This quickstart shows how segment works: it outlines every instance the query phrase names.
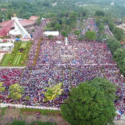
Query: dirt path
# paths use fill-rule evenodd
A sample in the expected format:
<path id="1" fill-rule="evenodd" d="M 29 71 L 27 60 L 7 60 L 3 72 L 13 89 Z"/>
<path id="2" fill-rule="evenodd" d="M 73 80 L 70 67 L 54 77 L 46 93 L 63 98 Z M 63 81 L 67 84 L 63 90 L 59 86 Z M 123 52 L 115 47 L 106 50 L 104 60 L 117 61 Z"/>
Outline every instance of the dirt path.
<path id="1" fill-rule="evenodd" d="M 5 110 L 5 114 L 4 116 L 0 116 L 0 125 L 7 125 L 7 124 L 12 122 L 12 121 L 16 119 L 17 120 L 23 120 L 27 122 L 25 123 L 31 123 L 33 121 L 42 121 L 46 122 L 47 121 L 52 122 L 56 122 L 57 124 L 58 125 L 71 125 L 68 123 L 63 119 L 62 118 L 61 116 L 50 116 L 52 115 L 48 116 L 44 115 L 40 115 L 39 118 L 36 118 L 35 114 L 30 114 L 32 115 L 28 114 L 29 115 L 25 114 L 20 114 L 20 109 L 7 109 Z M 0 108 L 0 115 L 2 111 Z"/>

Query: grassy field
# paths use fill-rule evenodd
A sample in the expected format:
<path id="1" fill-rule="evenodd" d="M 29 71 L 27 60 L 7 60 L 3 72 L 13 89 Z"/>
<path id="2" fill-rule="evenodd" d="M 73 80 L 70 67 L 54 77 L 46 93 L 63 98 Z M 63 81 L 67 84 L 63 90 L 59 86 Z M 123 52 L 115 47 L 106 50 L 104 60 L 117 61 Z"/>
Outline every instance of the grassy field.
<path id="1" fill-rule="evenodd" d="M 46 110 L 40 109 L 42 110 L 38 109 L 30 109 L 26 108 L 24 109 L 20 109 L 20 112 L 21 114 L 24 113 L 30 114 L 39 112 L 43 115 L 49 115 L 58 116 L 56 115 L 61 114 L 61 111 L 51 110 Z"/>
<path id="2" fill-rule="evenodd" d="M 14 65 L 12 66 L 16 66 L 20 65 L 21 61 L 23 55 L 19 54 L 16 54 L 15 56 L 12 64 Z"/>
<path id="3" fill-rule="evenodd" d="M 28 53 L 30 48 L 32 44 L 32 41 L 28 41 L 30 42 L 16 42 L 12 52 L 10 53 L 12 54 L 6 54 L 2 60 L 2 62 L 0 64 L 2 66 L 25 66 L 27 64 L 28 58 Z"/>
<path id="4" fill-rule="evenodd" d="M 1 64 L 1 66 L 7 66 L 9 62 L 11 55 L 12 54 L 6 54 Z"/>
<path id="5" fill-rule="evenodd" d="M 21 43 L 20 48 L 26 48 L 27 47 L 27 43 Z"/>

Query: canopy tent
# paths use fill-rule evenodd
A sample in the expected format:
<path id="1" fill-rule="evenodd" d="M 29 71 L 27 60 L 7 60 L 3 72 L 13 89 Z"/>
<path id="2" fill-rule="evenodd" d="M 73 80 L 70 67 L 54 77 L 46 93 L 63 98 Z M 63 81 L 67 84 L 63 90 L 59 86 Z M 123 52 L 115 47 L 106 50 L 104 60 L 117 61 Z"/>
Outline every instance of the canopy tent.
<path id="1" fill-rule="evenodd" d="M 56 43 L 61 44 L 61 41 L 56 41 Z"/>
<path id="2" fill-rule="evenodd" d="M 20 41 L 20 39 L 18 38 L 16 38 L 16 41 Z"/>
<path id="3" fill-rule="evenodd" d="M 59 31 L 46 31 L 42 33 L 44 34 L 42 35 L 50 36 L 48 35 L 57 36 L 59 35 Z"/>
<path id="4" fill-rule="evenodd" d="M 2 46 L 6 47 L 10 46 L 14 46 L 14 44 L 12 43 L 0 43 L 0 47 L 4 47 Z"/>

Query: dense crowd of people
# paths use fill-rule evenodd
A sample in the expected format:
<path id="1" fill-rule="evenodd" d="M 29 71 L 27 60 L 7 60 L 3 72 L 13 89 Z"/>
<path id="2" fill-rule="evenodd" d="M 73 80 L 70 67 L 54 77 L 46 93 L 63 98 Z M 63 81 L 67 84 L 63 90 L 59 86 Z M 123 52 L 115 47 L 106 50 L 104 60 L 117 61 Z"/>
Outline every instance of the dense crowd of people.
<path id="1" fill-rule="evenodd" d="M 125 80 L 124 79 L 121 75 L 116 63 L 113 61 L 111 52 L 110 51 L 106 45 L 106 43 L 101 43 L 94 41 L 88 41 L 90 42 L 84 41 L 80 42 L 76 40 L 70 40 L 68 41 L 68 45 L 65 45 L 65 41 L 58 42 L 55 40 L 42 40 L 41 44 L 38 58 L 35 66 L 32 65 L 36 51 L 38 40 L 39 32 L 43 32 L 40 28 L 36 27 L 36 31 L 38 31 L 34 33 L 34 41 L 29 57 L 29 61 L 26 68 L 24 70 L 20 69 L 1 69 L 0 72 L 0 81 L 3 82 L 6 89 L 2 94 L 4 99 L 3 100 L 4 103 L 12 102 L 17 103 L 34 106 L 60 107 L 61 104 L 63 103 L 64 99 L 68 98 L 68 94 L 71 88 L 71 87 L 75 87 L 82 82 L 86 82 L 86 81 L 94 79 L 96 77 L 104 77 L 106 78 L 113 83 L 120 86 L 121 87 L 117 90 L 116 94 L 119 98 L 115 101 L 115 105 L 117 109 L 120 113 L 117 115 L 116 119 L 120 119 L 120 116 L 125 113 L 124 112 L 125 107 L 124 104 L 125 99 L 124 98 L 125 93 L 124 90 L 124 84 Z M 50 87 L 50 83 L 54 85 L 58 84 L 60 82 L 64 83 L 63 84 L 63 94 L 59 96 L 54 100 L 45 102 L 45 96 L 44 92 L 46 92 L 46 87 Z M 9 85 L 14 84 L 14 83 L 18 83 L 24 88 L 25 92 L 20 100 L 15 102 L 15 101 L 11 99 L 9 100 L 7 99 L 9 94 Z M 27 100 L 26 98 L 28 95 L 29 99 Z"/>

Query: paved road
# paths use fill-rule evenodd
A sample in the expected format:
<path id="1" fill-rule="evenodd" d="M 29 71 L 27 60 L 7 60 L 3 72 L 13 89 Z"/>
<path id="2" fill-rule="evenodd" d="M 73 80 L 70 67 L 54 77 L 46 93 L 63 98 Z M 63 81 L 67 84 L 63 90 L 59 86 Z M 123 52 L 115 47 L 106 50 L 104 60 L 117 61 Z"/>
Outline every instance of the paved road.
<path id="1" fill-rule="evenodd" d="M 115 121 L 115 123 L 114 121 L 115 125 L 125 125 L 125 121 Z"/>
<path id="2" fill-rule="evenodd" d="M 17 66 L 0 66 L 0 69 L 23 69 L 27 67 L 25 66 L 19 66 L 21 67 Z"/>

